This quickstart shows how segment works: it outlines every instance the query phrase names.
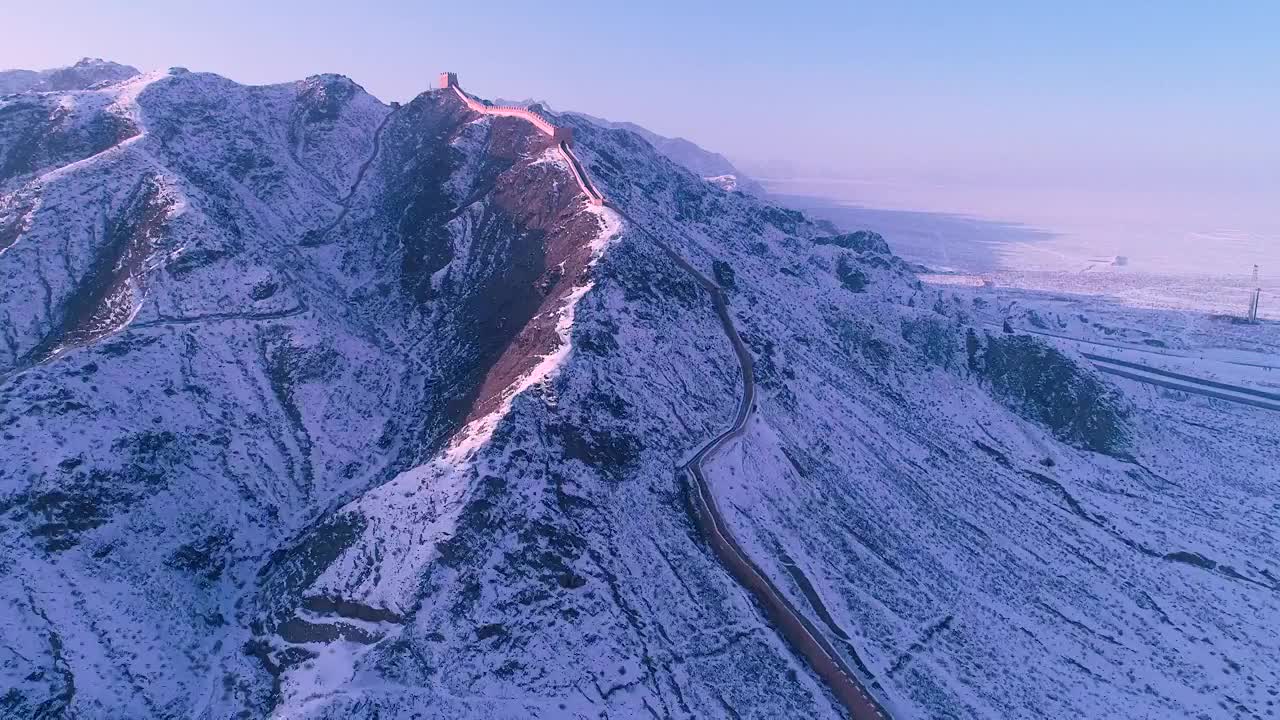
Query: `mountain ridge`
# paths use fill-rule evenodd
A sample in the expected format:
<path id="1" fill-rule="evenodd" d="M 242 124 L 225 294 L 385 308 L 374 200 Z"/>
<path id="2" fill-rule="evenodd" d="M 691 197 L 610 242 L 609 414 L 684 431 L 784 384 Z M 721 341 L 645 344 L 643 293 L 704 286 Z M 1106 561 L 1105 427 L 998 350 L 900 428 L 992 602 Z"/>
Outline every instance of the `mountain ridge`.
<path id="1" fill-rule="evenodd" d="M 895 715 L 1099 715 L 1115 708 L 1166 716 L 1212 713 L 1227 699 L 1262 706 L 1277 640 L 1266 613 L 1247 613 L 1275 596 L 1274 559 L 1265 540 L 1267 488 L 1245 470 L 1276 461 L 1263 411 L 1206 409 L 1133 394 L 1128 414 L 1086 400 L 1109 386 L 1073 355 L 1015 348 L 1052 361 L 1028 371 L 972 319 L 974 308 L 927 286 L 873 233 L 834 234 L 800 214 L 707 184 L 633 133 L 563 114 L 582 165 L 618 212 L 590 206 L 547 138 L 521 119 L 478 116 L 449 93 L 427 92 L 396 109 L 338 75 L 250 88 L 212 74 L 172 71 L 70 93 L 78 111 L 61 114 L 58 94 L 30 93 L 0 99 L 0 331 L 0 562 L 14 581 L 0 589 L 12 619 L 0 637 L 0 703 L 7 715 L 385 717 L 842 716 L 838 703 L 700 541 L 677 467 L 722 430 L 737 408 L 740 369 L 710 298 L 657 241 L 719 285 L 756 371 L 756 413 L 703 471 L 733 534 L 789 601 L 807 611 Z M 1124 428 L 1109 456 L 1051 423 L 1093 413 Z M 1183 420 L 1239 423 L 1234 445 Z M 1021 394 L 1047 381 L 1064 387 L 1030 409 Z M 1182 652 L 1191 632 L 1219 655 Z M 1254 682 L 1215 657 L 1252 669 Z"/>
<path id="2" fill-rule="evenodd" d="M 635 133 L 651 144 L 660 153 L 696 175 L 714 183 L 723 190 L 729 191 L 740 190 L 758 197 L 764 197 L 766 193 L 762 185 L 739 170 L 722 154 L 708 150 L 685 138 L 664 136 L 635 123 L 612 121 L 580 111 L 563 111 L 563 113 L 583 118 L 596 125 L 604 128 L 625 130 Z M 541 107 L 552 111 L 552 106 L 544 101 L 532 99 L 513 101 L 498 99 L 495 103 Z"/>
<path id="3" fill-rule="evenodd" d="M 141 74 L 137 68 L 96 58 L 85 57 L 70 66 L 37 71 L 17 69 L 0 70 L 0 95 L 24 92 L 48 92 L 86 89 L 99 83 L 116 83 Z"/>

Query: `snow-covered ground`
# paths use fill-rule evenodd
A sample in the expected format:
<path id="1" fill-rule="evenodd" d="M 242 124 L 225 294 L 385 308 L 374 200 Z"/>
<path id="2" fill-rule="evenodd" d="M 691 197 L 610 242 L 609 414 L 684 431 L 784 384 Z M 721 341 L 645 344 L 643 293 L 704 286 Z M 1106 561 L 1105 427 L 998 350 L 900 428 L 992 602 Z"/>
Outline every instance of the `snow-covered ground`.
<path id="1" fill-rule="evenodd" d="M 652 241 L 655 236 L 722 288 L 755 369 L 758 409 L 746 434 L 707 467 L 707 484 L 751 557 L 903 717 L 1265 717 L 1280 677 L 1275 482 L 1278 414 L 1101 376 L 1076 349 L 1106 343 L 1188 364 L 1201 356 L 1265 366 L 1276 353 L 1274 329 L 1172 311 L 1149 314 L 1088 299 L 1002 296 L 927 284 L 874 233 L 838 234 L 799 213 L 719 188 L 662 155 L 638 135 L 572 118 L 578 157 L 621 216 L 588 207 L 563 163 L 547 162 L 545 137 L 519 119 L 474 117 L 451 93 L 428 93 L 394 110 L 336 75 L 259 88 L 175 69 L 130 95 L 127 87 L 0 98 L 7 174 L 0 183 L 0 443 L 0 715 L 17 717 L 544 718 L 839 718 L 839 706 L 699 538 L 676 468 L 732 421 L 741 389 L 739 366 L 705 290 Z M 1267 369 L 1250 366 L 1229 378 L 1263 388 Z M 1002 332 L 1005 319 L 1022 328 L 1077 338 Z"/>
<path id="2" fill-rule="evenodd" d="M 1061 339 L 1079 351 L 1143 363 L 1173 371 L 1199 373 L 1208 378 L 1260 384 L 1280 383 L 1280 324 L 1264 315 L 1260 323 L 1242 323 L 1238 314 L 1220 315 L 1185 309 L 1147 309 L 1116 301 L 1109 296 L 1084 293 L 1055 292 L 954 283 L 956 276 L 922 276 L 926 282 L 938 284 L 974 303 L 976 316 L 997 329 L 1008 318 L 1018 330 Z"/>
<path id="3" fill-rule="evenodd" d="M 848 387 L 827 371 L 824 385 L 761 396 L 761 410 L 748 435 L 726 450 L 708 476 L 723 510 L 755 558 L 815 616 L 830 615 L 830 634 L 852 638 L 839 646 L 859 655 L 890 707 L 905 717 L 1266 717 L 1280 675 L 1272 659 L 1280 650 L 1280 637 L 1267 628 L 1280 620 L 1274 527 L 1280 414 L 1112 377 L 1131 403 L 1139 432 L 1130 457 L 1112 459 L 1062 446 L 1040 428 L 1018 422 L 988 398 L 937 373 L 918 376 L 891 402 Z M 1034 329 L 1025 310 L 1035 307 L 1037 321 L 1086 340 L 1047 340 L 1067 348 L 1096 349 L 1090 338 L 1107 338 L 1106 353 L 1272 391 L 1277 371 L 1199 359 L 1193 340 L 1203 337 L 1170 314 L 1091 306 L 1089 326 L 1058 328 L 1056 315 L 1044 305 L 1017 299 L 1022 314 L 977 289 L 958 298 L 980 324 L 1010 316 L 1014 327 Z M 1249 358 L 1275 358 L 1261 349 L 1278 338 L 1275 325 L 1258 329 Z M 791 345 L 785 365 L 804 377 L 822 372 L 796 359 L 812 349 Z M 1208 333 L 1212 345 L 1237 346 L 1231 339 Z M 785 298 L 760 303 L 772 316 Z M 822 606 L 806 600 L 806 585 L 815 589 Z M 1155 340 L 1175 349 L 1163 350 L 1139 340 Z"/>
<path id="4" fill-rule="evenodd" d="M 987 284 L 1007 290 L 1040 291 L 1092 297 L 1098 304 L 1124 305 L 1142 309 L 1185 311 L 1191 315 L 1217 314 L 1245 318 L 1255 289 L 1260 289 L 1259 318 L 1280 321 L 1280 277 L 1263 276 L 1255 283 L 1250 275 L 1222 276 L 1194 275 L 1158 275 L 1129 272 L 1122 268 L 1106 267 L 1088 272 L 1026 271 L 1009 270 L 980 273 L 924 273 L 926 281 L 940 285 L 970 286 Z"/>
<path id="5" fill-rule="evenodd" d="M 1075 215 L 1062 208 L 1041 211 L 1022 209 L 1013 197 L 1007 205 L 991 207 L 951 204 L 946 211 L 911 209 L 934 207 L 923 197 L 918 205 L 873 193 L 862 202 L 882 201 L 884 205 L 870 207 L 827 197 L 783 194 L 778 199 L 846 229 L 870 228 L 888 237 L 895 253 L 930 270 L 957 276 L 952 282 L 990 282 L 1001 287 L 1104 295 L 1117 302 L 1139 307 L 1244 315 L 1254 288 L 1263 289 L 1260 315 L 1280 320 L 1280 215 L 1264 212 L 1269 201 L 1263 196 L 1249 204 L 1251 214 L 1205 217 L 1172 204 L 1164 213 L 1152 208 L 1131 218 L 1084 205 Z M 834 187 L 813 183 L 774 181 L 768 189 L 782 194 L 803 191 L 862 194 L 869 186 Z M 1252 279 L 1254 264 L 1260 266 L 1259 282 Z M 1122 203 L 1125 197 L 1111 197 L 1109 203 Z M 1194 210 L 1195 202 L 1181 200 Z"/>

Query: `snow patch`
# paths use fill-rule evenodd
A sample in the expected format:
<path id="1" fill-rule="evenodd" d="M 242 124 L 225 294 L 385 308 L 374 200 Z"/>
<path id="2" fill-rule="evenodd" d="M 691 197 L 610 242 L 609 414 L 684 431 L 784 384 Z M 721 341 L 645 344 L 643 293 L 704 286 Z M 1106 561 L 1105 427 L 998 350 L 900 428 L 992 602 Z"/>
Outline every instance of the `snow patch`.
<path id="1" fill-rule="evenodd" d="M 136 77 L 123 83 L 99 90 L 90 91 L 84 95 L 96 95 L 111 98 L 108 111 L 131 121 L 137 130 L 136 134 L 94 155 L 49 171 L 39 176 L 33 184 L 37 186 L 53 182 L 94 164 L 102 157 L 117 154 L 138 143 L 148 135 L 144 115 L 137 101 L 140 94 L 153 83 L 168 76 L 166 72 L 151 72 Z M 148 159 L 154 164 L 154 160 Z"/>
<path id="2" fill-rule="evenodd" d="M 328 643 L 310 643 L 302 646 L 317 656 L 302 663 L 297 670 L 286 674 L 282 690 L 289 701 L 281 704 L 272 717 L 281 719 L 308 716 L 310 706 L 323 705 L 326 698 L 345 688 L 354 677 L 356 665 L 360 657 L 368 651 L 369 646 L 345 641 Z"/>
<path id="3" fill-rule="evenodd" d="M 514 399 L 530 389 L 544 384 L 556 376 L 573 351 L 571 340 L 577 304 L 594 287 L 590 280 L 571 289 L 558 311 L 556 331 L 560 341 L 554 350 L 540 358 L 536 365 L 506 391 L 497 409 L 467 424 L 437 459 L 406 471 L 357 500 L 352 509 L 368 518 L 367 543 L 380 550 L 372 560 L 365 552 L 353 549 L 328 568 L 313 587 L 320 592 L 333 592 L 349 598 L 360 598 L 367 604 L 403 613 L 414 605 L 422 570 L 436 558 L 439 544 L 451 537 L 472 486 L 478 452 L 487 445 L 499 423 L 509 413 Z M 614 210 L 604 207 L 590 207 L 585 210 L 597 216 L 601 230 L 588 244 L 593 254 L 586 267 L 594 266 L 622 231 L 622 220 Z M 375 572 L 368 572 L 371 561 L 377 565 Z"/>

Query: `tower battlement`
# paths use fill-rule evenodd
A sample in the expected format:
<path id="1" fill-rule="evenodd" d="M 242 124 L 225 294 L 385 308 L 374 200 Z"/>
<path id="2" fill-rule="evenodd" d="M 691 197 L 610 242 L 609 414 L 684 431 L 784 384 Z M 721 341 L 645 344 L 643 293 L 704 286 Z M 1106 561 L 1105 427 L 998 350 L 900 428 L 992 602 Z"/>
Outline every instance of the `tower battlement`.
<path id="1" fill-rule="evenodd" d="M 573 128 L 569 127 L 555 126 L 553 134 L 553 142 L 564 142 L 572 147 L 573 143 Z"/>

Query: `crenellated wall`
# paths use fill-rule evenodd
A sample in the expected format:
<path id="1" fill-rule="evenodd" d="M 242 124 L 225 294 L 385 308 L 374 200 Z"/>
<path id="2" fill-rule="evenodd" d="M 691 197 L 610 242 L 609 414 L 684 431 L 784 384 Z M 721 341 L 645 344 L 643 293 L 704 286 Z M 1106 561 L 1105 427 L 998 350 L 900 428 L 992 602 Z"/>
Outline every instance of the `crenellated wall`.
<path id="1" fill-rule="evenodd" d="M 516 117 L 524 119 L 530 122 L 547 135 L 554 136 L 557 128 L 536 112 L 520 106 L 492 105 L 486 104 L 469 96 L 456 84 L 451 87 L 469 108 L 476 112 L 483 114 L 497 116 Z"/>
<path id="2" fill-rule="evenodd" d="M 604 205 L 603 195 L 596 189 L 572 151 L 573 134 L 572 128 L 556 126 L 535 111 L 520 106 L 496 105 L 489 105 L 470 96 L 459 87 L 456 73 L 442 73 L 440 79 L 441 89 L 452 89 L 467 107 L 477 113 L 485 115 L 520 118 L 529 122 L 552 139 L 570 167 L 577 183 L 592 205 Z"/>

